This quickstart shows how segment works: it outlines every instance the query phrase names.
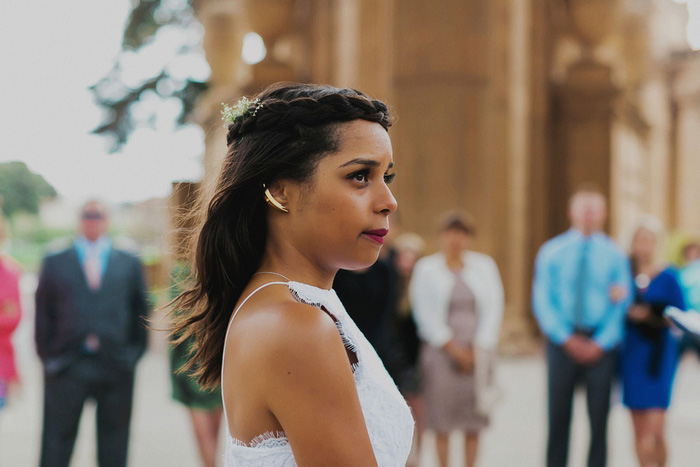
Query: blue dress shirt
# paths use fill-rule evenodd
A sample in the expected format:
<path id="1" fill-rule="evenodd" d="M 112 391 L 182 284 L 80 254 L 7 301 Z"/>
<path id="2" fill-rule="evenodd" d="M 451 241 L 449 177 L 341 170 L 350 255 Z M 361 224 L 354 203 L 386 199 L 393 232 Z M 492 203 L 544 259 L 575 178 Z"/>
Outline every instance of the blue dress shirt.
<path id="1" fill-rule="evenodd" d="M 685 267 L 679 272 L 679 281 L 683 290 L 686 303 L 687 303 L 688 307 L 700 312 L 700 260 L 697 260 Z"/>
<path id="2" fill-rule="evenodd" d="M 109 256 L 111 252 L 111 240 L 106 236 L 101 237 L 94 242 L 91 242 L 81 235 L 75 239 L 74 244 L 81 266 L 84 268 L 88 250 L 91 246 L 96 247 L 98 251 L 98 259 L 100 267 L 101 277 L 104 277 L 107 266 Z"/>
<path id="3" fill-rule="evenodd" d="M 533 309 L 542 331 L 554 344 L 561 345 L 574 333 L 575 326 L 581 326 L 593 331 L 592 339 L 604 350 L 611 349 L 621 342 L 624 334 L 624 319 L 632 297 L 631 273 L 628 259 L 622 250 L 604 234 L 596 233 L 588 237 L 572 229 L 546 242 L 539 251 L 536 261 L 533 288 Z M 610 288 L 617 285 L 625 289 L 625 296 L 620 302 L 613 302 L 610 296 Z M 583 297 L 583 307 L 579 323 L 575 322 L 579 289 Z M 580 278 L 584 248 L 588 249 L 584 268 L 585 280 L 581 283 Z"/>

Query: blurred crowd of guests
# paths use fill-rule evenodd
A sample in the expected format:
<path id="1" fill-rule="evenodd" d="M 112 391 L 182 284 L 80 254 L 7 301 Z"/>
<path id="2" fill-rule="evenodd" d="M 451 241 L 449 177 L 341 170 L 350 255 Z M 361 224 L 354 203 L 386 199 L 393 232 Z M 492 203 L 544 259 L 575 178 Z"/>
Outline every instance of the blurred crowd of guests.
<path id="1" fill-rule="evenodd" d="M 548 467 L 567 466 L 573 395 L 578 384 L 586 388 L 591 431 L 588 466 L 603 467 L 607 459 L 607 423 L 613 382 L 619 374 L 625 407 L 629 407 L 635 434 L 635 447 L 640 466 L 665 466 L 667 456 L 664 435 L 665 412 L 670 403 L 674 377 L 680 354 L 694 345 L 672 330 L 663 314 L 667 307 L 700 309 L 700 243 L 692 241 L 683 246 L 684 268 L 676 269 L 664 262 L 664 228 L 657 219 L 644 217 L 633 231 L 627 253 L 603 233 L 607 213 L 605 197 L 591 188 L 575 192 L 568 205 L 571 228 L 545 243 L 537 255 L 533 286 L 533 309 L 546 343 L 549 431 L 546 456 Z M 426 243 L 418 234 L 401 232 L 398 215 L 392 218 L 392 237 L 375 265 L 360 271 L 338 271 L 333 287 L 347 310 L 377 352 L 412 409 L 416 422 L 414 450 L 409 462 L 417 466 L 424 431 L 435 432 L 439 465 L 448 465 L 448 434 L 458 430 L 464 438 L 466 466 L 476 465 L 480 433 L 488 427 L 490 414 L 501 396 L 495 377 L 496 355 L 504 308 L 504 290 L 496 263 L 491 257 L 472 249 L 477 227 L 466 212 L 445 212 L 439 225 L 439 251 L 426 256 Z M 146 347 L 146 321 L 150 308 L 140 262 L 136 256 L 115 246 L 108 235 L 108 213 L 102 204 L 92 200 L 81 208 L 77 237 L 67 249 L 46 256 L 41 269 L 36 296 L 36 348 L 44 366 L 44 407 L 40 466 L 68 466 L 84 402 L 89 398 L 97 402 L 98 459 L 100 467 L 126 465 L 135 366 Z M 170 346 L 172 397 L 188 408 L 203 465 L 216 466 L 222 410 L 220 393 L 201 390 L 187 372 L 182 372 L 192 341 Z M 0 258 L 0 412 L 11 385 L 17 381 L 11 337 L 20 320 L 19 266 L 4 253 Z M 179 260 L 173 273 L 172 296 L 176 296 L 189 273 L 185 260 Z M 7 232 L 0 224 L 0 238 Z"/>
<path id="2" fill-rule="evenodd" d="M 339 271 L 333 286 L 348 312 L 373 345 L 411 407 L 416 421 L 414 451 L 408 465 L 417 465 L 423 431 L 428 430 L 435 432 L 439 463 L 447 466 L 449 434 L 458 430 L 464 437 L 466 465 L 474 465 L 478 449 L 479 433 L 488 426 L 490 412 L 498 398 L 499 391 L 495 386 L 495 356 L 504 308 L 504 292 L 496 262 L 487 255 L 471 250 L 476 228 L 468 213 L 453 211 L 444 214 L 439 226 L 440 250 L 424 257 L 426 246 L 422 238 L 413 233 L 395 233 L 388 248 L 383 250 L 379 260 L 370 268 L 359 271 Z M 392 220 L 391 231 L 396 232 L 400 227 L 395 216 Z"/>
<path id="3" fill-rule="evenodd" d="M 146 349 L 147 335 L 146 319 L 150 308 L 141 262 L 135 254 L 115 246 L 109 236 L 107 212 L 103 204 L 97 201 L 89 201 L 81 208 L 78 224 L 78 234 L 67 248 L 49 253 L 42 264 L 35 296 L 35 344 L 43 369 L 44 392 L 43 419 L 39 464 L 43 467 L 69 465 L 84 404 L 89 398 L 96 402 L 98 460 L 100 467 L 126 466 L 135 371 L 137 362 Z M 4 404 L 9 386 L 19 383 L 11 337 L 20 320 L 19 267 L 3 252 L 0 256 L 0 410 Z M 2 225 L 2 240 L 6 231 Z"/>
<path id="4" fill-rule="evenodd" d="M 613 382 L 621 381 L 623 404 L 629 409 L 634 430 L 636 455 L 640 466 L 665 466 L 667 457 L 664 426 L 679 358 L 685 349 L 697 346 L 670 325 L 663 312 L 669 307 L 700 309 L 700 243 L 689 240 L 683 247 L 683 268 L 672 267 L 665 260 L 667 251 L 663 226 L 658 219 L 645 215 L 630 233 L 625 250 L 602 232 L 607 219 L 607 201 L 601 193 L 590 187 L 574 192 L 568 204 L 569 229 L 542 245 L 534 265 L 533 310 L 546 344 L 548 412 L 547 467 L 567 466 L 574 391 L 579 386 L 585 387 L 591 432 L 587 466 L 600 467 L 607 465 L 607 427 Z M 464 437 L 464 461 L 468 467 L 476 464 L 480 431 L 488 427 L 489 417 L 501 396 L 495 377 L 496 351 L 503 317 L 504 291 L 495 260 L 471 249 L 477 229 L 467 213 L 457 211 L 445 213 L 439 227 L 440 251 L 424 257 L 426 244 L 414 233 L 396 235 L 375 266 L 363 271 L 340 271 L 333 286 L 349 312 L 374 346 L 412 408 L 416 421 L 416 437 L 411 462 L 417 462 L 423 431 L 435 432 L 439 465 L 448 466 L 448 434 L 458 430 Z"/>
<path id="5" fill-rule="evenodd" d="M 607 216 L 606 201 L 601 192 L 588 188 L 577 191 L 570 199 L 568 210 L 571 229 L 544 243 L 537 256 L 533 289 L 533 308 L 541 329 L 547 340 L 549 434 L 546 453 L 547 467 L 567 466 L 573 392 L 578 384 L 585 386 L 591 433 L 587 466 L 604 467 L 607 463 L 607 425 L 612 383 L 618 375 L 622 384 L 622 402 L 630 411 L 634 430 L 636 455 L 640 466 L 659 467 L 667 465 L 667 451 L 664 433 L 665 415 L 670 403 L 673 382 L 681 351 L 688 338 L 671 328 L 664 312 L 669 307 L 685 310 L 699 305 L 700 277 L 695 271 L 700 267 L 696 254 L 697 244 L 690 241 L 683 249 L 686 265 L 681 271 L 665 262 L 664 230 L 659 219 L 643 217 L 632 231 L 627 254 L 602 232 Z"/>

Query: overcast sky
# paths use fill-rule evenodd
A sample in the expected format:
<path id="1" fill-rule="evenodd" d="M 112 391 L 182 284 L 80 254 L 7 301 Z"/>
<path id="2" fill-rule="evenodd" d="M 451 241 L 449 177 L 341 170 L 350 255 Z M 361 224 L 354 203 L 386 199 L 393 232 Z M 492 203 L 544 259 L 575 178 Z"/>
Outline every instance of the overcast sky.
<path id="1" fill-rule="evenodd" d="M 130 0 L 73 0 L 66 2 L 51 0 L 21 0 L 5 5 L 0 20 L 0 162 L 23 160 L 31 170 L 44 176 L 66 200 L 79 202 L 90 197 L 98 197 L 109 202 L 136 201 L 169 194 L 171 181 L 177 179 L 197 179 L 201 177 L 202 134 L 198 127 L 191 126 L 178 130 L 162 125 L 159 131 L 139 130 L 121 153 L 107 154 L 110 143 L 107 137 L 91 135 L 90 131 L 101 122 L 101 111 L 93 102 L 92 93 L 86 88 L 96 82 L 110 70 L 120 49 L 123 28 L 131 6 Z M 151 50 L 150 55 L 167 56 L 167 39 L 178 34 L 165 31 L 158 50 Z M 165 117 L 178 111 L 177 105 L 160 105 Z M 144 67 L 136 57 L 134 68 Z"/>

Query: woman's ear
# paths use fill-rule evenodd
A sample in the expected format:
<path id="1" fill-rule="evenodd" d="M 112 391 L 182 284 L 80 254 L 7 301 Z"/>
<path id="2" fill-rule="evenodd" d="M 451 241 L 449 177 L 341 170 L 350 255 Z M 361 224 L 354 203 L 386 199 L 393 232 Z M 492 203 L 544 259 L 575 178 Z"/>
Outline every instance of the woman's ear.
<path id="1" fill-rule="evenodd" d="M 288 213 L 290 209 L 289 205 L 292 198 L 291 194 L 294 184 L 288 181 L 281 180 L 273 183 L 269 186 L 263 186 L 266 187 L 264 195 L 266 200 L 270 205 L 283 212 Z"/>
<path id="2" fill-rule="evenodd" d="M 267 187 L 270 193 L 279 203 L 284 204 L 288 201 L 288 197 L 287 188 L 288 184 L 286 181 L 280 180 L 281 181 L 276 181 Z"/>

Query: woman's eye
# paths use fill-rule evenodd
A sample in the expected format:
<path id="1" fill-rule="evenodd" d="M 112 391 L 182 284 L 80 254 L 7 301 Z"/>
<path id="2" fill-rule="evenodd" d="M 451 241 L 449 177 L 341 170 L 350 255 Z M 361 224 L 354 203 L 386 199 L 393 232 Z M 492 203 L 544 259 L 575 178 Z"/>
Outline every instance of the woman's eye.
<path id="1" fill-rule="evenodd" d="M 388 184 L 392 183 L 395 178 L 396 174 L 397 173 L 394 173 L 390 174 L 385 174 L 384 177 L 384 181 L 387 185 Z"/>
<path id="2" fill-rule="evenodd" d="M 348 178 L 362 183 L 367 183 L 368 181 L 369 171 L 367 170 L 363 170 L 361 171 L 355 172 L 351 174 Z"/>

